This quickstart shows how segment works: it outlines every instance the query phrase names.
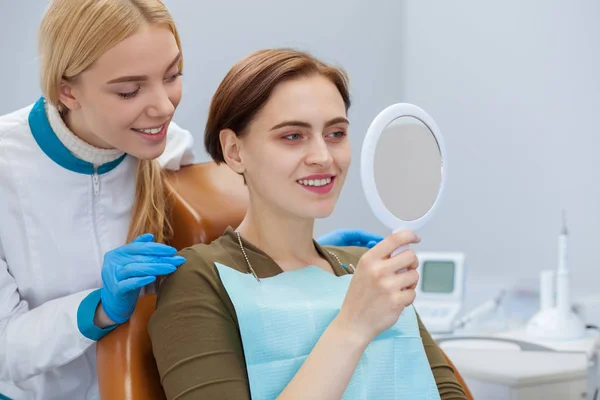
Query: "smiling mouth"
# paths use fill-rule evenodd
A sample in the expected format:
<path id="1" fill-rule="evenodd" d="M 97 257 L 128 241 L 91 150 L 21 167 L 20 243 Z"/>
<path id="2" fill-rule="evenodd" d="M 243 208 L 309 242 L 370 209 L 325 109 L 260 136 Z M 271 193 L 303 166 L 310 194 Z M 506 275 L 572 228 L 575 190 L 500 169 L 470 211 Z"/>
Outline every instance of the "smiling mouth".
<path id="1" fill-rule="evenodd" d="M 139 129 L 133 128 L 131 129 L 134 130 L 134 131 L 142 133 L 151 135 L 155 135 L 162 132 L 166 124 L 164 124 L 158 127 L 154 128 Z"/>
<path id="2" fill-rule="evenodd" d="M 330 178 L 319 179 L 301 180 L 297 180 L 297 184 L 298 183 L 304 186 L 316 187 L 320 187 L 325 186 L 331 183 L 334 178 L 335 177 L 328 177 Z"/>

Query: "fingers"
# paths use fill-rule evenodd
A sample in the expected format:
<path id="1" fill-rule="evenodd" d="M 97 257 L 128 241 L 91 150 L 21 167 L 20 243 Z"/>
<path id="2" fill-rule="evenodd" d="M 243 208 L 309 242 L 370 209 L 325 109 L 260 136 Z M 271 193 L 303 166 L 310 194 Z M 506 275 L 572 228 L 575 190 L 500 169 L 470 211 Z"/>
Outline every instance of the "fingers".
<path id="1" fill-rule="evenodd" d="M 117 284 L 117 288 L 120 293 L 125 293 L 136 290 L 140 289 L 145 286 L 155 281 L 157 277 L 153 276 L 148 276 L 144 277 L 137 277 L 131 278 L 121 281 Z"/>
<path id="2" fill-rule="evenodd" d="M 172 257 L 164 257 L 156 258 L 154 262 L 157 263 L 167 263 L 177 267 L 181 265 L 186 262 L 185 258 L 181 256 L 174 256 Z"/>
<path id="3" fill-rule="evenodd" d="M 420 242 L 420 238 L 412 231 L 407 230 L 403 230 L 388 236 L 374 246 L 363 255 L 363 257 L 367 256 L 368 259 L 378 260 L 388 258 L 394 251 L 400 247 Z M 402 252 L 398 254 L 404 253 Z"/>
<path id="4" fill-rule="evenodd" d="M 419 275 L 417 271 L 413 269 L 399 274 L 395 274 L 389 278 L 386 284 L 389 291 L 395 292 L 401 290 L 405 290 L 414 289 L 419 279 Z"/>
<path id="5" fill-rule="evenodd" d="M 379 243 L 379 241 L 371 240 L 373 241 L 369 241 L 365 247 L 369 248 L 369 249 L 373 247 L 378 243 Z"/>
<path id="6" fill-rule="evenodd" d="M 174 248 L 161 243 L 147 242 L 135 242 L 122 247 L 120 251 L 125 254 L 134 255 L 161 256 L 174 256 L 178 251 Z"/>
<path id="7" fill-rule="evenodd" d="M 415 253 L 411 250 L 407 250 L 400 253 L 382 262 L 381 267 L 383 271 L 383 274 L 395 273 L 400 270 L 405 269 L 410 270 L 414 270 L 418 268 L 419 261 Z"/>
<path id="8" fill-rule="evenodd" d="M 132 243 L 139 243 L 150 242 L 154 241 L 154 235 L 153 235 L 149 233 L 145 233 L 132 240 L 131 244 Z"/>
<path id="9" fill-rule="evenodd" d="M 167 275 L 173 272 L 177 269 L 177 266 L 169 263 L 131 263 L 121 268 L 116 271 L 116 277 L 119 282 L 131 278 L 137 277 L 158 276 Z"/>
<path id="10" fill-rule="evenodd" d="M 363 241 L 365 241 L 370 244 L 370 243 L 374 243 L 374 244 L 378 243 L 384 239 L 384 237 L 380 235 L 366 231 L 361 231 L 360 230 Z"/>
<path id="11" fill-rule="evenodd" d="M 347 242 L 357 245 L 364 245 L 373 242 L 377 243 L 384 239 L 382 236 L 363 230 L 349 230 L 345 232 L 345 238 Z"/>
<path id="12" fill-rule="evenodd" d="M 414 301 L 416 297 L 416 292 L 411 289 L 404 289 L 406 290 L 395 293 L 393 299 L 393 303 L 399 308 L 404 308 L 410 306 Z"/>

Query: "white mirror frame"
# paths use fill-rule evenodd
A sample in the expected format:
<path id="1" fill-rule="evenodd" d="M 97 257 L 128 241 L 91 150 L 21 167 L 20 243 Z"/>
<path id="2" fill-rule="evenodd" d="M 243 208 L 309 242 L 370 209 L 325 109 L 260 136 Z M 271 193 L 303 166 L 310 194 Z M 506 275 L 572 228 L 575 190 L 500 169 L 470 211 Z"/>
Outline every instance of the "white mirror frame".
<path id="1" fill-rule="evenodd" d="M 361 178 L 364 192 L 368 202 L 376 217 L 384 224 L 394 232 L 406 229 L 415 231 L 425 225 L 438 208 L 445 189 L 447 178 L 447 158 L 444 140 L 436 123 L 424 110 L 412 104 L 406 103 L 398 103 L 389 106 L 380 112 L 372 122 L 365 136 L 361 153 Z M 419 120 L 429 128 L 438 144 L 441 158 L 441 182 L 437 197 L 430 210 L 421 217 L 412 221 L 405 221 L 398 218 L 389 211 L 382 200 L 377 189 L 374 172 L 374 159 L 378 141 L 383 131 L 391 122 L 400 117 L 413 117 Z"/>

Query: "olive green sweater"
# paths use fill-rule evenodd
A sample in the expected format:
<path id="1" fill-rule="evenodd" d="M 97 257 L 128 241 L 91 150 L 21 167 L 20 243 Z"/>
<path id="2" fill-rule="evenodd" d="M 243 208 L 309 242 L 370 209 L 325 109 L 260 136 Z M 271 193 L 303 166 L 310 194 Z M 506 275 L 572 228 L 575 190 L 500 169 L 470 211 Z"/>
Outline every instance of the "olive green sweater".
<path id="1" fill-rule="evenodd" d="M 185 249 L 179 253 L 188 260 L 161 283 L 157 299 L 157 308 L 149 324 L 149 332 L 162 384 L 169 400 L 207 399 L 232 400 L 250 399 L 250 392 L 238 321 L 234 307 L 220 279 L 214 261 L 218 262 L 245 273 L 249 271 L 233 230 L 229 227 L 222 236 L 208 245 L 201 244 Z M 466 396 L 444 356 L 419 319 L 420 335 L 442 400 L 465 400 Z M 333 252 L 342 263 L 357 265 L 360 257 L 367 249 L 359 247 L 321 247 L 315 241 L 315 247 L 322 257 L 328 261 L 337 276 L 348 273 L 329 252 Z M 267 255 L 249 242 L 243 241 L 247 256 L 259 278 L 272 277 L 284 271 Z"/>

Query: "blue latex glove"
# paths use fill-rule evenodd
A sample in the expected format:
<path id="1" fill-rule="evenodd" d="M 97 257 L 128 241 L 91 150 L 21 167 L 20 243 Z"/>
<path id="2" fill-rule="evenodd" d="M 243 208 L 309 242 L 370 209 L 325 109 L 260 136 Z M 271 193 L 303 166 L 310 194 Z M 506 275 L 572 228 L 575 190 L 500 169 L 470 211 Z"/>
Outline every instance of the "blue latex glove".
<path id="1" fill-rule="evenodd" d="M 383 237 L 379 235 L 362 230 L 346 229 L 339 229 L 324 235 L 317 239 L 318 243 L 323 246 L 355 246 L 371 248 L 381 241 Z"/>
<path id="2" fill-rule="evenodd" d="M 153 234 L 144 234 L 135 239 L 130 243 L 110 251 L 105 254 L 101 273 L 103 284 L 100 294 L 102 307 L 109 318 L 119 324 L 126 322 L 134 312 L 141 288 L 155 281 L 157 276 L 170 274 L 175 271 L 177 267 L 185 262 L 185 258 L 175 255 L 177 251 L 172 247 L 154 242 Z"/>

